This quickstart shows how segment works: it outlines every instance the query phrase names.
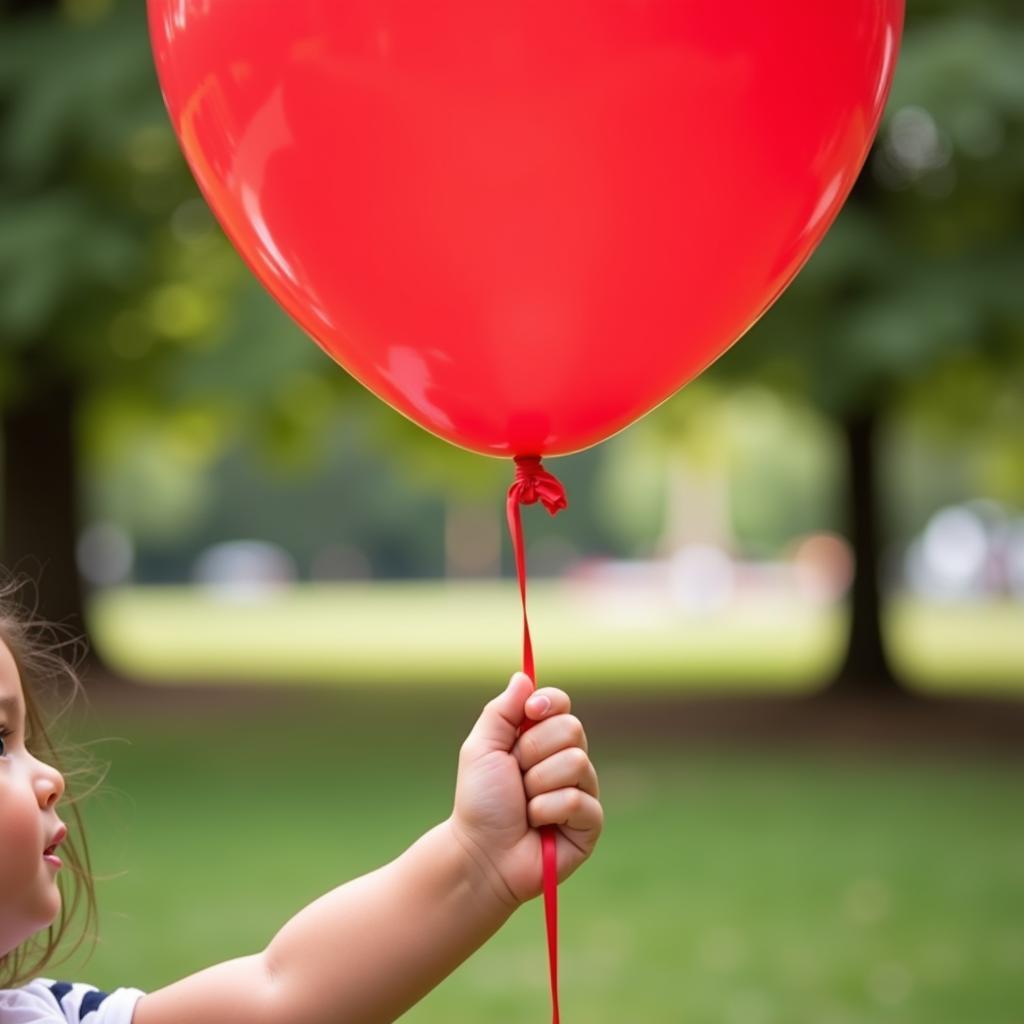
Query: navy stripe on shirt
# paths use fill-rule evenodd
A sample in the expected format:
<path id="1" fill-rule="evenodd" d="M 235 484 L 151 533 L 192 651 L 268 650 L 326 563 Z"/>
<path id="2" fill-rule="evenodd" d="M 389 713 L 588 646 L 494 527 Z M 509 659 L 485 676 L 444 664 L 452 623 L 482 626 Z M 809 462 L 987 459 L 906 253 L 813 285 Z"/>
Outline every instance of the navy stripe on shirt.
<path id="1" fill-rule="evenodd" d="M 86 994 L 82 1000 L 79 1013 L 80 1019 L 85 1017 L 89 1013 L 96 1011 L 109 994 L 98 989 L 94 989 Z"/>
<path id="2" fill-rule="evenodd" d="M 65 995 L 72 990 L 72 984 L 65 982 L 57 982 L 50 986 L 50 990 L 59 1005 L 64 995 Z"/>
<path id="3" fill-rule="evenodd" d="M 96 1011 L 109 994 L 96 988 L 85 994 L 81 1002 L 79 1012 L 79 1020 L 85 1018 L 88 1014 Z M 67 982 L 56 982 L 49 987 L 59 1006 L 64 995 L 72 991 L 73 985 Z"/>

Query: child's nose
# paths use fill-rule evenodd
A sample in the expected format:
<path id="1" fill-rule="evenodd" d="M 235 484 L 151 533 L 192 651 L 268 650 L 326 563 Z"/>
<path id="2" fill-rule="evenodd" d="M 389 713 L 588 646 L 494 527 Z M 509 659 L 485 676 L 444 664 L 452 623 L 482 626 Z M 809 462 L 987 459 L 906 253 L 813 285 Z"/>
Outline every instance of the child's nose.
<path id="1" fill-rule="evenodd" d="M 34 785 L 40 805 L 43 809 L 47 809 L 55 804 L 60 799 L 64 792 L 65 784 L 63 776 L 58 770 L 40 761 Z"/>

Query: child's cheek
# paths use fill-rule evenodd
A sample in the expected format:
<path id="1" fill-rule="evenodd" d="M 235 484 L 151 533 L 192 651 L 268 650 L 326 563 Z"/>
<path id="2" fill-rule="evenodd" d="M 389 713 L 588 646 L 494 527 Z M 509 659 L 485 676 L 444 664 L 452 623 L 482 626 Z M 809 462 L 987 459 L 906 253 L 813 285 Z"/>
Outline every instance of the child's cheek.
<path id="1" fill-rule="evenodd" d="M 4 836 L 0 848 L 0 921 L 20 907 L 26 910 L 32 905 L 39 903 L 39 890 L 46 883 L 45 872 L 53 873 L 42 860 L 43 831 L 42 811 L 30 792 L 25 797 L 12 793 L 0 774 L 0 835 Z"/>

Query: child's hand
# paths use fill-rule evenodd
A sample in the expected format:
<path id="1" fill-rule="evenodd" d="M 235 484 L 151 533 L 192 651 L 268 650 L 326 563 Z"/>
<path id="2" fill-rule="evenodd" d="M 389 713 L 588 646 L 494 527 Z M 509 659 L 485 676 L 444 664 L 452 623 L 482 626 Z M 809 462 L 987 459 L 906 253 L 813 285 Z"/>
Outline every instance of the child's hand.
<path id="1" fill-rule="evenodd" d="M 454 809 L 449 822 L 458 840 L 487 875 L 497 894 L 513 908 L 539 895 L 544 889 L 539 825 L 556 824 L 557 880 L 565 880 L 590 855 L 602 830 L 603 820 L 596 773 L 588 757 L 586 736 L 578 719 L 569 713 L 571 701 L 564 691 L 546 686 L 534 692 L 530 678 L 518 671 L 504 692 L 489 702 L 461 748 Z M 518 739 L 517 731 L 527 717 L 539 722 Z M 547 697 L 552 705 L 545 711 L 534 710 L 539 697 Z"/>

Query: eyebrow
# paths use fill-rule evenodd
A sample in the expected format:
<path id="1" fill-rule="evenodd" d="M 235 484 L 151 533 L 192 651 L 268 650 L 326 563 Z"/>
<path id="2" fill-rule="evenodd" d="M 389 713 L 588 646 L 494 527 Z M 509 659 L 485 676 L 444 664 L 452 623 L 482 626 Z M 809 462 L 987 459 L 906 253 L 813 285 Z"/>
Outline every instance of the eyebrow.
<path id="1" fill-rule="evenodd" d="M 0 697 L 0 711 L 4 711 L 12 715 L 16 713 L 20 707 L 20 703 L 16 697 L 9 696 L 7 697 Z"/>

